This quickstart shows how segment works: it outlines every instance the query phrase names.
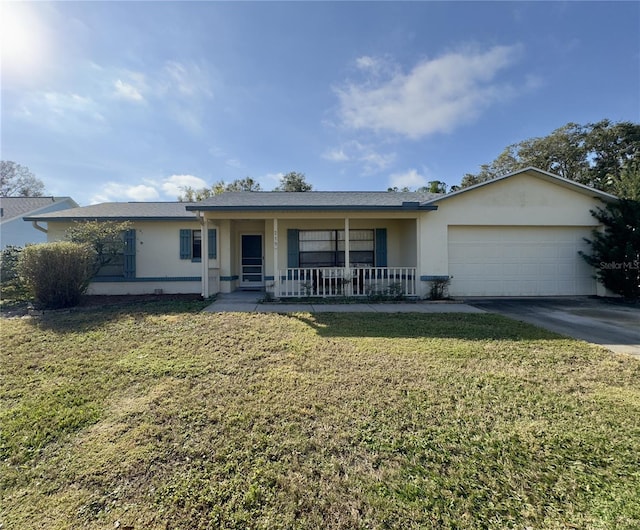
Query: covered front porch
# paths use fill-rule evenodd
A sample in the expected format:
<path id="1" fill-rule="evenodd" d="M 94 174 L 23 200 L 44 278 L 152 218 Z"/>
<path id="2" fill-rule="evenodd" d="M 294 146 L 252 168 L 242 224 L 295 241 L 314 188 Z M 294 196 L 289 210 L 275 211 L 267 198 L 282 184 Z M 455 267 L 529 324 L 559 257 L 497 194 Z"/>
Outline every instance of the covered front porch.
<path id="1" fill-rule="evenodd" d="M 418 268 L 418 260 L 420 243 L 418 217 L 416 213 L 390 212 L 383 218 L 372 218 L 364 214 L 351 214 L 340 217 L 323 212 L 304 213 L 274 212 L 273 217 L 228 212 L 224 219 L 218 212 L 205 211 L 200 222 L 217 236 L 202 239 L 203 294 L 207 296 L 239 290 L 263 290 L 275 298 L 334 297 L 416 297 L 421 295 Z M 211 253 L 206 245 L 216 245 Z"/>

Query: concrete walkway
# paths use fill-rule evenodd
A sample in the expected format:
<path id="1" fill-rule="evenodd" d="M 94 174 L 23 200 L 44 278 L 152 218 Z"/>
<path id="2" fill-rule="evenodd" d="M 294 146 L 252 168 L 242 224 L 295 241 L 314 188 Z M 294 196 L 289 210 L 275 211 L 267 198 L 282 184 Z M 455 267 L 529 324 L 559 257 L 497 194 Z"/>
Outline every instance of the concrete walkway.
<path id="1" fill-rule="evenodd" d="M 281 303 L 259 303 L 265 293 L 253 291 L 236 291 L 228 294 L 219 294 L 214 302 L 203 310 L 207 312 L 231 312 L 290 313 L 307 312 L 311 313 L 330 312 L 340 312 L 353 313 L 360 312 L 383 313 L 406 313 L 410 312 L 429 313 L 484 313 L 484 310 L 461 303 L 420 301 L 416 302 L 386 303 L 352 303 L 348 304 L 312 303 L 297 303 L 293 304 Z"/>

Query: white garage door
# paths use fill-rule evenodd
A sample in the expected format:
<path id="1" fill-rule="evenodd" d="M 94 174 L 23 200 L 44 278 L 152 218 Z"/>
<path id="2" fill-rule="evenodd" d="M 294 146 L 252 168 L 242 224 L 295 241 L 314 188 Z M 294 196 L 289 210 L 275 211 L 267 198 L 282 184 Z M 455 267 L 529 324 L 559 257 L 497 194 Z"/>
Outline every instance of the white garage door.
<path id="1" fill-rule="evenodd" d="M 593 277 L 593 271 L 578 254 L 579 250 L 588 251 L 588 246 L 582 238 L 591 236 L 591 228 L 584 227 L 448 227 L 449 273 L 452 277 L 450 291 L 452 296 L 536 296 L 591 295 L 596 294 L 596 283 Z"/>

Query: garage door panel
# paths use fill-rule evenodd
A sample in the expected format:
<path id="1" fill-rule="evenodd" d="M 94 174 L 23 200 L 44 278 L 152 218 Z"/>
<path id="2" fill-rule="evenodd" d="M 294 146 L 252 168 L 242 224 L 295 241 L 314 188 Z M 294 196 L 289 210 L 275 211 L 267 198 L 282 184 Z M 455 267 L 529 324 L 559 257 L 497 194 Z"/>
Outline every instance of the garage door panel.
<path id="1" fill-rule="evenodd" d="M 452 278 L 450 293 L 457 296 L 539 296 L 562 295 L 595 295 L 595 282 L 593 272 L 577 252 L 588 248 L 583 238 L 590 236 L 592 228 L 588 227 L 505 227 L 449 227 L 449 273 Z"/>

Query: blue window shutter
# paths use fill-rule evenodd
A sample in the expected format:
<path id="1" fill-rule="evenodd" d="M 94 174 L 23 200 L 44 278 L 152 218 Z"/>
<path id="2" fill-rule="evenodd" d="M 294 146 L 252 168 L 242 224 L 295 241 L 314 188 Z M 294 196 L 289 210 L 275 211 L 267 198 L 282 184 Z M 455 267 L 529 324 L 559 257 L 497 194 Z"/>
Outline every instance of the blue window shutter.
<path id="1" fill-rule="evenodd" d="M 287 229 L 287 248 L 288 264 L 288 268 L 299 268 L 299 229 Z"/>
<path id="2" fill-rule="evenodd" d="M 208 234 L 208 258 L 212 259 L 216 259 L 217 255 L 217 229 L 208 229 L 207 236 Z"/>
<path id="3" fill-rule="evenodd" d="M 191 259 L 191 243 L 192 231 L 189 229 L 180 229 L 180 259 Z"/>
<path id="4" fill-rule="evenodd" d="M 124 278 L 135 278 L 136 272 L 136 229 L 130 229 L 125 231 L 124 238 L 125 245 L 124 252 Z"/>
<path id="5" fill-rule="evenodd" d="M 380 228 L 375 230 L 375 267 L 387 267 L 387 228 Z"/>

